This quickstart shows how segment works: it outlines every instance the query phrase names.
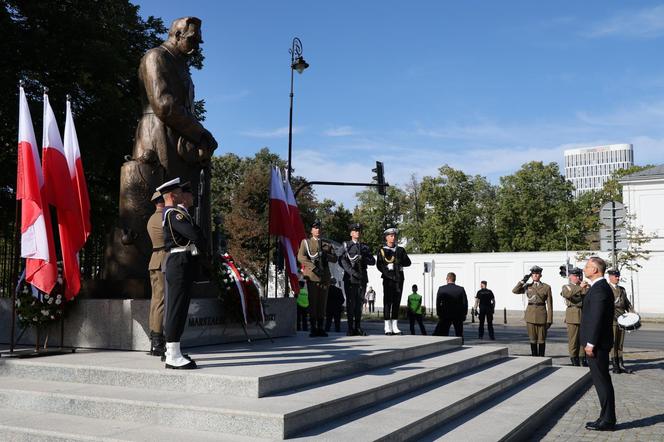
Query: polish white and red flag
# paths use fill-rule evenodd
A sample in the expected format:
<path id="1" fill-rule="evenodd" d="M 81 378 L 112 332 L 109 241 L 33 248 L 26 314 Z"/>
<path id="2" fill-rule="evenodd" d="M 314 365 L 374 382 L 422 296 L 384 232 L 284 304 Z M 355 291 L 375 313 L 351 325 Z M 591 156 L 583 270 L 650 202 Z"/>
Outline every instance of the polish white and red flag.
<path id="1" fill-rule="evenodd" d="M 270 191 L 270 213 L 269 234 L 278 237 L 284 251 L 286 266 L 286 270 L 288 274 L 291 288 L 295 294 L 299 294 L 299 283 L 297 271 L 298 267 L 293 245 L 291 241 L 293 234 L 292 224 L 282 178 L 278 168 L 272 166 L 271 170 Z"/>
<path id="2" fill-rule="evenodd" d="M 63 265 L 63 278 L 65 282 L 65 298 L 69 300 L 76 296 L 80 290 L 80 271 L 77 253 L 77 248 L 83 227 L 81 218 L 76 215 L 78 206 L 61 137 L 54 114 L 48 99 L 48 95 L 44 93 L 44 109 L 42 155 L 42 162 L 47 202 L 56 207 Z"/>
<path id="3" fill-rule="evenodd" d="M 67 99 L 66 112 L 66 119 L 64 137 L 64 149 L 70 176 L 75 194 L 76 210 L 72 211 L 72 215 L 76 216 L 80 221 L 81 230 L 73 233 L 79 233 L 78 238 L 73 238 L 77 252 L 81 250 L 91 233 L 90 208 L 90 204 L 88 190 L 83 168 L 77 135 L 71 108 L 71 103 Z"/>
<path id="4" fill-rule="evenodd" d="M 284 188 L 289 210 L 289 214 L 292 230 L 291 243 L 294 251 L 298 250 L 302 240 L 306 238 L 306 234 L 299 209 L 291 186 L 287 179 L 284 182 Z"/>
<path id="5" fill-rule="evenodd" d="M 16 198 L 21 201 L 21 257 L 26 259 L 26 281 L 43 292 L 50 293 L 56 284 L 57 278 L 57 266 L 49 208 L 44 196 L 44 179 L 31 117 L 24 90 L 20 86 L 18 149 Z"/>

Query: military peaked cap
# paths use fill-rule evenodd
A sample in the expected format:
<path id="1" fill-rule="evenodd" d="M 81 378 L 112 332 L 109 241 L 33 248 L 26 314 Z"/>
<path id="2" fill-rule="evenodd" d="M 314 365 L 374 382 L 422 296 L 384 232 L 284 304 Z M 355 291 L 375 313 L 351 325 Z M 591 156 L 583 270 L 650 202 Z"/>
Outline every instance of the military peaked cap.
<path id="1" fill-rule="evenodd" d="M 536 265 L 532 267 L 531 266 L 530 272 L 533 273 L 538 274 L 542 274 L 543 269 L 540 267 Z"/>
<path id="2" fill-rule="evenodd" d="M 616 276 L 620 277 L 620 271 L 616 269 L 611 269 L 607 272 L 609 275 Z"/>
<path id="3" fill-rule="evenodd" d="M 383 234 L 386 236 L 392 234 L 397 235 L 398 233 L 398 229 L 397 229 L 393 227 L 386 229 Z"/>
<path id="4" fill-rule="evenodd" d="M 575 275 L 581 278 L 583 277 L 583 273 L 582 269 L 575 267 L 569 271 L 569 275 Z"/>
<path id="5" fill-rule="evenodd" d="M 167 193 L 169 193 L 178 188 L 180 188 L 180 178 L 178 177 L 164 183 L 155 189 L 163 195 Z"/>

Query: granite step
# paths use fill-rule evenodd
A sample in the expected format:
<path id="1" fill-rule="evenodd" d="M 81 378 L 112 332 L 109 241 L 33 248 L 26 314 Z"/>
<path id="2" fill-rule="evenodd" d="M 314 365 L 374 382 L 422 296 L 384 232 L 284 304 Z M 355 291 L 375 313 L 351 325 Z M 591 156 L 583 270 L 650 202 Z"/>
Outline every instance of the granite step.
<path id="1" fill-rule="evenodd" d="M 421 441 L 455 441 L 469 439 L 476 442 L 511 441 L 528 440 L 529 436 L 562 407 L 563 407 L 590 383 L 590 371 L 586 368 L 566 367 L 552 367 L 542 374 L 485 404 L 467 415 L 437 429 Z"/>
<path id="2" fill-rule="evenodd" d="M 189 354 L 199 363 L 200 370 L 185 372 L 166 370 L 158 358 L 147 356 L 142 352 L 85 351 L 59 356 L 49 356 L 48 360 L 7 358 L 0 358 L 0 378 L 7 376 L 29 379 L 48 379 L 54 381 L 141 388 L 154 390 L 196 393 L 213 393 L 230 396 L 261 397 L 283 391 L 315 384 L 412 359 L 445 352 L 462 346 L 460 338 L 452 337 L 402 336 L 390 338 L 395 345 L 390 345 L 385 336 L 351 337 L 310 338 L 301 336 L 295 339 L 279 340 L 272 343 L 239 344 L 188 349 Z"/>
<path id="3" fill-rule="evenodd" d="M 54 413 L 47 413 L 39 411 L 21 410 L 6 408 L 0 408 L 0 440 L 15 442 L 63 442 L 67 441 L 124 442 L 159 442 L 163 441 L 182 442 L 252 442 L 269 441 L 264 439 L 185 429 L 169 428 L 153 424 L 124 422 Z"/>
<path id="4" fill-rule="evenodd" d="M 173 427 L 281 439 L 356 411 L 422 388 L 447 378 L 480 369 L 488 364 L 507 359 L 507 348 L 480 346 L 469 347 L 377 368 L 359 374 L 262 398 L 248 398 L 217 394 L 180 392 L 67 382 L 16 378 L 8 376 L 0 377 L 0 402 L 15 409 L 36 410 L 52 413 L 61 413 L 93 418 L 110 418 L 122 421 L 160 424 Z M 493 376 L 492 366 L 486 376 Z M 479 376 L 485 376 L 481 370 Z"/>
<path id="5" fill-rule="evenodd" d="M 484 367 L 464 373 L 429 387 L 405 394 L 402 398 L 386 401 L 379 405 L 366 409 L 300 434 L 295 440 L 316 440 L 337 441 L 341 440 L 366 441 L 400 441 L 418 438 L 486 401 L 523 382 L 551 366 L 550 358 L 528 357 L 507 358 L 507 359 L 488 367 Z M 460 440 L 474 440 L 467 436 Z"/>

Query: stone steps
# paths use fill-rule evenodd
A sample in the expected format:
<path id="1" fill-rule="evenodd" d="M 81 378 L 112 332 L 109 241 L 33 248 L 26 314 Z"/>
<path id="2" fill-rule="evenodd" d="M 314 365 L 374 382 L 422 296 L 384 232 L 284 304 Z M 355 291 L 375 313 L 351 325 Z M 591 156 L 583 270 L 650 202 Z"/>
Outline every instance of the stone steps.
<path id="1" fill-rule="evenodd" d="M 154 357 L 144 357 L 136 352 L 84 352 L 39 359 L 0 359 L 0 376 L 12 376 L 27 379 L 47 379 L 55 381 L 141 388 L 156 390 L 196 393 L 216 393 L 222 395 L 253 397 L 261 397 L 290 389 L 314 384 L 402 361 L 439 353 L 457 348 L 462 344 L 460 338 L 440 338 L 403 336 L 398 338 L 409 344 L 401 347 L 385 347 L 383 336 L 364 337 L 360 348 L 348 348 L 358 342 L 356 338 L 343 336 L 325 341 L 301 339 L 297 342 L 312 343 L 312 348 L 301 345 L 271 345 L 267 343 L 252 345 L 229 345 L 218 352 L 204 348 L 188 350 L 203 370 L 185 372 L 164 370 L 164 364 Z M 274 363 L 269 370 L 257 370 L 267 359 Z"/>
<path id="2" fill-rule="evenodd" d="M 382 403 L 361 412 L 303 434 L 296 440 L 324 440 L 329 441 L 350 440 L 395 441 L 411 440 L 425 435 L 446 422 L 472 409 L 482 402 L 499 394 L 550 367 L 550 358 L 510 358 L 486 368 L 472 371 L 442 382 L 438 385 L 417 391 L 403 397 Z M 467 436 L 464 440 L 474 440 Z"/>
<path id="3" fill-rule="evenodd" d="M 115 416 L 122 420 L 157 423 L 162 425 L 211 431 L 229 432 L 251 436 L 281 438 L 368 406 L 380 400 L 385 400 L 506 357 L 507 349 L 492 347 L 466 347 L 459 350 L 378 368 L 350 377 L 330 381 L 308 388 L 298 389 L 264 398 L 221 397 L 217 394 L 176 392 L 113 386 L 16 378 L 11 376 L 0 377 L 0 402 L 17 409 L 40 410 L 88 417 Z"/>
<path id="4" fill-rule="evenodd" d="M 134 352 L 90 352 L 36 359 L 0 359 L 0 440 L 60 441 L 65 440 L 141 441 L 146 440 L 214 440 L 227 441 L 296 439 L 301 440 L 434 440 L 453 437 L 463 440 L 493 440 L 497 437 L 477 432 L 478 418 L 489 419 L 499 438 L 521 437 L 533 429 L 530 424 L 543 418 L 578 389 L 587 378 L 587 369 L 552 368 L 550 358 L 508 357 L 507 348 L 489 346 L 460 346 L 460 339 L 423 336 L 335 337 L 316 339 L 300 336 L 266 344 L 225 346 L 188 350 L 202 369 L 189 372 L 165 370 L 159 359 Z"/>
<path id="5" fill-rule="evenodd" d="M 473 413 L 439 428 L 423 440 L 430 441 L 457 441 L 463 439 L 470 439 L 477 442 L 510 441 L 527 440 L 529 435 L 543 424 L 550 415 L 566 405 L 586 386 L 590 383 L 590 374 L 588 368 L 566 367 L 555 367 L 529 381 L 485 404 Z"/>

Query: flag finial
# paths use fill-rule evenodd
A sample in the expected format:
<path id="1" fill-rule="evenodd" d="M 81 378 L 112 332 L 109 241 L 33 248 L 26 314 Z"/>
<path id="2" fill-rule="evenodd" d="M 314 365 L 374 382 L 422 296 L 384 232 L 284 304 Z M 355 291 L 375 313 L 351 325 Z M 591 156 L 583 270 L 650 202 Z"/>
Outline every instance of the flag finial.
<path id="1" fill-rule="evenodd" d="M 19 81 L 19 87 L 24 87 L 25 83 L 26 82 L 22 79 L 20 80 Z"/>
<path id="2" fill-rule="evenodd" d="M 48 94 L 49 90 L 50 89 L 46 86 L 43 87 L 44 94 Z"/>
<path id="3" fill-rule="evenodd" d="M 66 101 L 70 101 L 71 100 L 71 96 L 70 94 L 66 94 Z"/>

